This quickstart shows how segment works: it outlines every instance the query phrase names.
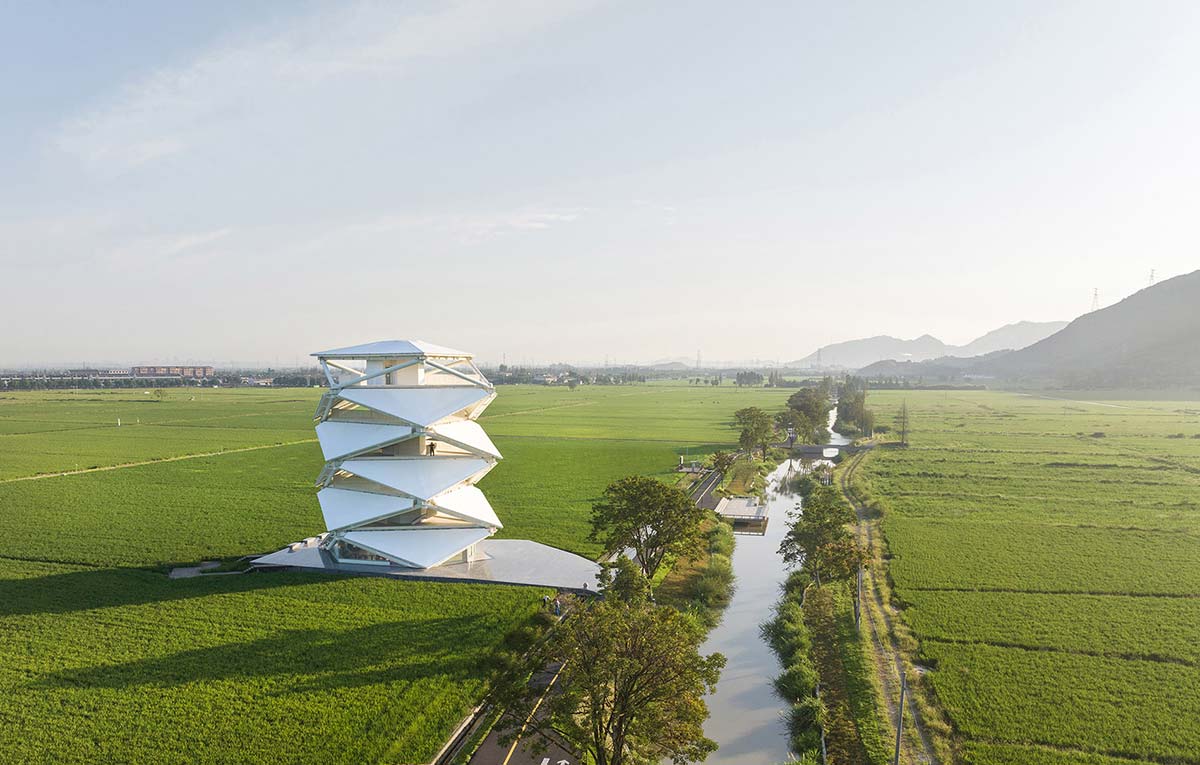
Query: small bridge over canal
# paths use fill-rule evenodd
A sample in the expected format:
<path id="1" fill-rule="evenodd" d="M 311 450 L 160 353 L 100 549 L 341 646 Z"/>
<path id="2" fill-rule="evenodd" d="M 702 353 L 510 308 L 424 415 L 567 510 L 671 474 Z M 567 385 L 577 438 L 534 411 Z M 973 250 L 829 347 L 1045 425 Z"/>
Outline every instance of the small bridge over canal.
<path id="1" fill-rule="evenodd" d="M 873 449 L 876 445 L 872 443 L 859 445 L 845 444 L 797 444 L 791 447 L 785 442 L 771 445 L 778 448 L 788 449 L 793 457 L 808 458 L 814 458 L 831 457 L 838 453 L 849 456 Z"/>

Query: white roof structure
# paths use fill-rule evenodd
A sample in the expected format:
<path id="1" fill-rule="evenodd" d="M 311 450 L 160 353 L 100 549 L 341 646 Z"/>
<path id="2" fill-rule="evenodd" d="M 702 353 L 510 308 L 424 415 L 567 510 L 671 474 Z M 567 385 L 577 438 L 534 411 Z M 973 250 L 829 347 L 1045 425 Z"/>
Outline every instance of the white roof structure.
<path id="1" fill-rule="evenodd" d="M 318 496 L 328 533 L 322 536 L 321 546 L 340 562 L 421 569 L 477 559 L 479 544 L 502 526 L 483 493 L 474 486 L 502 456 L 475 419 L 495 397 L 494 389 L 471 360 L 472 354 L 420 341 L 389 340 L 317 352 L 317 357 L 330 385 L 315 414 L 316 430 L 326 463 L 318 482 Z"/>
<path id="2" fill-rule="evenodd" d="M 390 358 L 421 357 L 461 358 L 469 359 L 474 355 L 470 353 L 448 348 L 420 340 L 386 340 L 317 352 L 310 355 L 320 358 L 331 359 L 361 359 L 381 357 Z"/>

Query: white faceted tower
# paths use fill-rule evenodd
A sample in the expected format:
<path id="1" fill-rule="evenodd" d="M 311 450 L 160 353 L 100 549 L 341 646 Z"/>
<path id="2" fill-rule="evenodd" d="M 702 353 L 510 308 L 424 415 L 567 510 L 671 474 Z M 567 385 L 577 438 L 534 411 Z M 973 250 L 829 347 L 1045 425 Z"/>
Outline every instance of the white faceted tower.
<path id="1" fill-rule="evenodd" d="M 483 493 L 473 485 L 492 469 L 501 455 L 475 419 L 495 398 L 494 388 L 472 361 L 472 354 L 423 342 L 392 340 L 324 351 L 315 353 L 330 385 L 315 413 L 316 430 L 326 463 L 318 480 L 318 498 L 328 531 L 320 545 L 340 563 L 392 565 L 420 569 L 481 558 L 477 545 L 502 526 Z"/>

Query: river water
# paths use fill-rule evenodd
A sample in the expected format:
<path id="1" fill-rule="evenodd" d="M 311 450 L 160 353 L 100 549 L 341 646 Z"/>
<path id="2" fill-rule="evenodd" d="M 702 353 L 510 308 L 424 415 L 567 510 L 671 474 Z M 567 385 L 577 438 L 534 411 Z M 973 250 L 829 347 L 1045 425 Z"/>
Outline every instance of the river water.
<path id="1" fill-rule="evenodd" d="M 767 496 L 769 520 L 765 536 L 738 534 L 732 560 L 737 584 L 735 592 L 719 626 L 711 631 L 701 653 L 720 652 L 726 656 L 727 664 L 721 675 L 716 692 L 706 699 L 711 716 L 705 725 L 705 734 L 719 744 L 719 749 L 705 761 L 711 765 L 768 765 L 786 762 L 788 758 L 788 741 L 785 716 L 788 705 L 775 694 L 771 681 L 781 671 L 776 657 L 760 636 L 759 625 L 770 618 L 787 574 L 777 550 L 787 530 L 787 513 L 795 507 L 797 498 L 779 493 L 780 481 L 799 466 L 799 462 L 785 461 L 769 476 Z M 831 444 L 846 445 L 850 440 L 831 432 L 835 413 L 830 411 Z"/>

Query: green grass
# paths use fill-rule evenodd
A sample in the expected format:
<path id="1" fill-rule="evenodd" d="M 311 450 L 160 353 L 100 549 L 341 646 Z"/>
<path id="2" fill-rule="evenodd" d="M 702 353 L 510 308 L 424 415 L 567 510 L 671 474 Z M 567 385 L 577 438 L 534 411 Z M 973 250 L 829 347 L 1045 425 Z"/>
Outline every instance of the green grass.
<path id="1" fill-rule="evenodd" d="M 541 591 L 526 588 L 398 582 L 373 578 L 336 578 L 286 574 L 259 574 L 174 581 L 146 571 L 0 561 L 0 758 L 7 762 L 199 762 L 426 761 L 438 750 L 448 729 L 472 707 L 484 681 L 479 669 L 510 628 L 538 609 Z"/>
<path id="2" fill-rule="evenodd" d="M 323 464 L 310 421 L 320 390 L 171 390 L 163 401 L 135 390 L 13 393 L 0 396 L 0 762 L 416 762 L 428 760 L 482 691 L 489 655 L 540 603 L 543 590 L 291 574 L 252 574 L 169 581 L 163 572 L 170 565 L 264 553 L 323 529 L 312 483 Z M 506 457 L 481 484 L 505 524 L 502 536 L 528 538 L 594 557 L 600 550 L 586 539 L 591 502 L 616 478 L 635 473 L 669 477 L 680 455 L 702 455 L 737 439 L 728 423 L 735 408 L 750 404 L 781 406 L 787 391 L 644 386 L 567 388 L 503 387 L 482 423 Z M 96 467 L 116 468 L 74 475 L 52 474 Z"/>
<path id="3" fill-rule="evenodd" d="M 1174 401 L 1089 402 L 990 392 L 887 392 L 871 394 L 880 422 L 887 424 L 903 399 L 913 415 L 912 448 L 872 453 L 856 476 L 856 488 L 884 509 L 883 525 L 890 553 L 889 570 L 924 659 L 935 667 L 929 678 L 963 742 L 969 763 L 1087 763 L 1109 765 L 1108 757 L 1200 764 L 1200 600 L 1200 438 L 1200 404 Z"/>

